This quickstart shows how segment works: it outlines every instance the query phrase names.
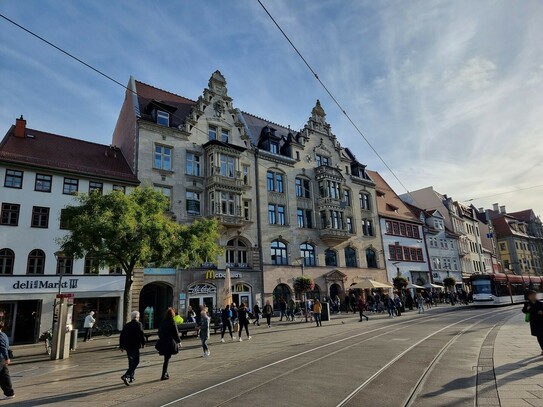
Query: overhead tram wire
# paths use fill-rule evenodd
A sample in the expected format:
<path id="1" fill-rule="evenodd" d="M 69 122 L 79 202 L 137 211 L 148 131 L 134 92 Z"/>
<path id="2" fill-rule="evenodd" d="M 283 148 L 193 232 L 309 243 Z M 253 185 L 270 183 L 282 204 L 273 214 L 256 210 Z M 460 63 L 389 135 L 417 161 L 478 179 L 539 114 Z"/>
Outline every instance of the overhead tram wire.
<path id="1" fill-rule="evenodd" d="M 413 197 L 408 189 L 380 154 L 360 129 L 329 89 L 320 78 L 316 72 L 312 67 L 307 60 L 278 23 L 262 2 L 261 0 L 257 0 L 260 5 L 272 21 L 306 66 L 325 91 L 355 129 L 357 132 L 364 140 L 370 148 L 388 170 L 416 203 L 415 197 Z"/>
<path id="2" fill-rule="evenodd" d="M 119 86 L 137 96 L 138 96 L 137 91 L 133 90 L 99 69 L 86 62 L 85 61 L 51 42 L 38 34 L 37 34 L 4 15 L 0 13 L 0 17 L 24 31 L 72 59 Z M 286 179 L 286 185 L 295 185 L 295 179 Z M 181 122 L 186 118 L 174 113 L 170 116 L 178 118 Z M 206 132 L 195 126 L 192 128 L 207 136 L 209 135 Z M 263 169 L 268 170 L 269 168 L 259 163 L 258 165 Z"/>
<path id="3" fill-rule="evenodd" d="M 460 202 L 470 202 L 482 199 L 494 197 L 512 193 L 517 192 L 533 189 L 543 187 L 543 183 L 539 185 L 535 185 L 528 187 L 517 189 L 499 193 L 473 198 L 467 199 Z"/>

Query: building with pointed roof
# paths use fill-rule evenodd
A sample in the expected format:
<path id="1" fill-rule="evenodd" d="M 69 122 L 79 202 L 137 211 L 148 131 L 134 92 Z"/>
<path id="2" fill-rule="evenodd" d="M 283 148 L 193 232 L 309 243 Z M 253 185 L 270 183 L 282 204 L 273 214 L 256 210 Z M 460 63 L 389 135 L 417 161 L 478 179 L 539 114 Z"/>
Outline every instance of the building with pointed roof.
<path id="1" fill-rule="evenodd" d="M 384 260 L 375 207 L 375 186 L 364 167 L 348 149 L 342 147 L 326 121 L 324 110 L 318 100 L 307 123 L 301 130 L 293 130 L 236 108 L 228 93 L 225 77 L 217 70 L 212 75 L 201 96 L 193 100 L 154 87 L 131 78 L 113 136 L 113 143 L 121 147 L 134 171 L 143 184 L 152 185 L 171 198 L 171 215 L 181 222 L 192 222 L 201 217 L 215 217 L 222 226 L 221 242 L 226 255 L 198 267 L 166 275 L 158 269 L 144 269 L 143 287 L 136 288 L 133 296 L 141 309 L 149 305 L 163 309 L 168 301 L 182 312 L 190 305 L 194 308 L 203 303 L 213 309 L 217 302 L 216 292 L 223 289 L 225 268 L 232 270 L 234 302 L 247 302 L 249 307 L 268 299 L 295 298 L 293 280 L 302 273 L 315 281 L 315 290 L 307 295 L 315 297 L 342 296 L 363 276 L 386 282 Z M 172 299 L 161 304 L 149 302 L 156 297 Z"/>

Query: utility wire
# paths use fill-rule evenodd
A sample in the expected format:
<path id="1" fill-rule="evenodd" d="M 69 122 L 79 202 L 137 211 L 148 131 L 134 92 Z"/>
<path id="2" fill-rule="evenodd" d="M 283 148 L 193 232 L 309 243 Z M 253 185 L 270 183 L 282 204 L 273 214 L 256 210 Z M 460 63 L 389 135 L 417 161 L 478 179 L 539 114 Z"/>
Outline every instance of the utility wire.
<path id="1" fill-rule="evenodd" d="M 316 72 L 312 67 L 307 60 L 278 23 L 262 2 L 261 0 L 257 0 L 260 5 L 272 21 L 297 54 L 325 91 L 337 106 L 351 124 L 368 145 L 370 148 L 389 171 L 393 176 L 412 198 L 415 201 L 414 197 L 410 193 L 408 189 L 368 139 L 362 132 L 355 122 L 354 122 L 338 100 L 320 78 Z"/>
<path id="2" fill-rule="evenodd" d="M 498 196 L 512 193 L 527 190 L 543 187 L 543 184 L 539 184 L 541 185 L 536 185 L 528 187 L 512 190 L 508 191 L 480 197 L 472 198 L 462 201 L 463 202 L 470 202 L 482 199 Z"/>

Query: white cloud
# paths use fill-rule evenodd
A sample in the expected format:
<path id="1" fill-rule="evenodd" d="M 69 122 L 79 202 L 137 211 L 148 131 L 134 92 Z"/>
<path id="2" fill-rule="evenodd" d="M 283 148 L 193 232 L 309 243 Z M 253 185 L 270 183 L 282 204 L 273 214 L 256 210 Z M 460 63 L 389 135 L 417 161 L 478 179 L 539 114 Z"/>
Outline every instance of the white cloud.
<path id="1" fill-rule="evenodd" d="M 467 88 L 473 90 L 481 90 L 491 85 L 496 69 L 496 65 L 491 61 L 483 57 L 475 57 L 470 59 L 456 72 L 445 72 L 445 86 L 448 88 Z"/>

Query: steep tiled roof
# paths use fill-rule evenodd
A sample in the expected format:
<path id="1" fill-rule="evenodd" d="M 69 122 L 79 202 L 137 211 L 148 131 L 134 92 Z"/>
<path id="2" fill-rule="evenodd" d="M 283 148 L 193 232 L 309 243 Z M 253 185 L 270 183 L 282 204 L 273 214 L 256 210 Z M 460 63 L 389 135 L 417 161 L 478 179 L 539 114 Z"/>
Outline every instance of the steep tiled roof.
<path id="1" fill-rule="evenodd" d="M 370 177 L 376 184 L 376 189 L 381 193 L 376 197 L 377 203 L 378 214 L 383 217 L 390 218 L 412 222 L 421 223 L 420 221 L 381 176 L 378 172 L 368 170 L 367 172 Z"/>
<path id="2" fill-rule="evenodd" d="M 295 134 L 296 132 L 276 123 L 267 120 L 251 114 L 246 112 L 241 112 L 243 118 L 250 132 L 251 141 L 254 145 L 258 145 L 262 129 L 267 126 L 271 128 L 275 129 L 275 135 L 279 137 L 287 137 L 289 133 Z"/>
<path id="3" fill-rule="evenodd" d="M 54 170 L 59 170 L 82 174 L 92 177 L 102 177 L 120 180 L 131 183 L 138 183 L 137 179 L 131 170 L 122 153 L 119 149 L 104 145 L 76 139 L 32 129 L 26 128 L 24 137 L 15 137 L 14 132 L 15 126 L 12 126 L 0 144 L 0 161 L 23 165 L 27 165 Z"/>
<path id="4" fill-rule="evenodd" d="M 526 209 L 528 210 L 524 210 L 516 212 L 508 213 L 512 216 L 520 220 L 522 220 L 528 222 L 530 221 L 533 213 L 533 210 L 531 209 Z"/>
<path id="5" fill-rule="evenodd" d="M 492 223 L 496 232 L 499 237 L 506 236 L 512 236 L 512 235 L 524 237 L 528 237 L 528 235 L 518 230 L 515 230 L 511 225 L 511 223 L 516 223 L 520 221 L 509 214 L 501 214 L 493 219 Z"/>
<path id="6" fill-rule="evenodd" d="M 160 89 L 139 81 L 135 81 L 136 85 L 136 91 L 138 96 L 138 100 L 140 117 L 147 120 L 153 120 L 147 109 L 150 103 L 154 101 L 171 107 L 173 108 L 170 117 L 170 126 L 177 126 L 183 123 L 188 114 L 190 113 L 192 108 L 196 105 L 196 101 L 191 100 L 173 93 Z"/>

